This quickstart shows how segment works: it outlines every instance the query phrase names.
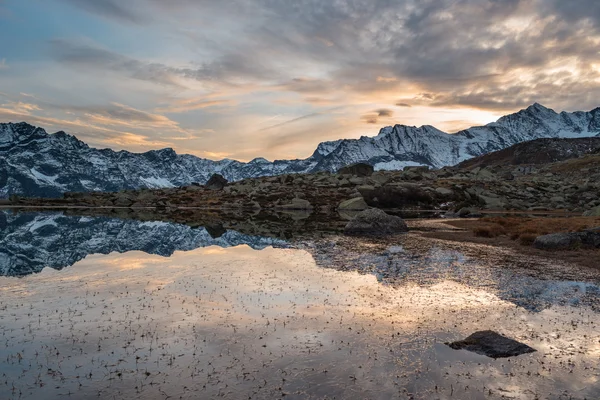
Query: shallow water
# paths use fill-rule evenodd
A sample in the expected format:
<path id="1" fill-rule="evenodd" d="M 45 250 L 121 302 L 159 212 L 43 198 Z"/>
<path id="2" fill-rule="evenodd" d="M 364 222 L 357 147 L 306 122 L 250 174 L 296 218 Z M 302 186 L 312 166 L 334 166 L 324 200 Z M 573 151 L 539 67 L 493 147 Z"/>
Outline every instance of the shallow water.
<path id="1" fill-rule="evenodd" d="M 551 276 L 545 279 L 485 256 L 489 249 L 479 248 L 480 258 L 441 243 L 407 235 L 386 243 L 340 238 L 305 244 L 299 249 L 244 245 L 225 241 L 186 251 L 176 250 L 182 236 L 197 240 L 199 232 L 189 232 L 179 226 L 167 227 L 173 236 L 163 236 L 165 227 L 155 226 L 152 231 L 168 257 L 149 254 L 152 241 L 144 241 L 144 253 L 123 245 L 131 242 L 132 226 L 116 233 L 102 228 L 86 239 L 85 244 L 117 243 L 112 253 L 90 255 L 59 271 L 48 269 L 25 277 L 0 277 L 0 398 L 31 399 L 95 398 L 118 399 L 212 398 L 297 399 L 311 398 L 528 399 L 595 399 L 600 397 L 600 347 L 597 280 L 571 281 Z M 443 344 L 488 328 L 537 348 L 537 353 L 496 360 L 464 351 L 455 351 Z M 10 234 L 26 239 L 25 229 L 12 230 Z M 138 245 L 146 228 L 136 228 Z M 73 248 L 73 240 L 63 240 L 66 248 Z M 93 222 L 84 220 L 83 231 Z M 60 220 L 54 220 L 60 232 Z M 70 225 L 71 232 L 80 225 Z"/>

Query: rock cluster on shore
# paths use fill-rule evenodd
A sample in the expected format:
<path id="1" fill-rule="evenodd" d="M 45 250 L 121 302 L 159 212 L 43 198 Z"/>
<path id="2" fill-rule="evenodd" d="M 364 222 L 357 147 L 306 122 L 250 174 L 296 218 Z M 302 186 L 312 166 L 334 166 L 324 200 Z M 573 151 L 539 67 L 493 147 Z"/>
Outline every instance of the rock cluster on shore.
<path id="1" fill-rule="evenodd" d="M 388 235 L 408 232 L 408 228 L 405 222 L 400 217 L 387 214 L 383 211 L 378 209 L 367 209 L 357 215 L 345 225 L 344 233 L 348 235 Z"/>
<path id="2" fill-rule="evenodd" d="M 600 207 L 600 154 L 591 154 L 580 158 L 544 165 L 497 165 L 485 167 L 428 169 L 419 167 L 408 167 L 401 171 L 373 171 L 361 166 L 343 170 L 354 174 L 320 172 L 313 174 L 296 174 L 248 179 L 229 183 L 215 176 L 207 186 L 197 185 L 176 188 L 131 190 L 112 193 L 93 192 L 87 193 L 66 193 L 63 199 L 12 199 L 13 203 L 27 205 L 74 205 L 90 207 L 154 207 L 159 208 L 192 207 L 220 209 L 305 210 L 317 213 L 365 209 L 371 207 L 386 209 L 423 209 L 456 212 L 469 209 L 469 214 L 477 215 L 477 210 L 504 210 L 537 211 L 562 209 L 596 216 Z"/>

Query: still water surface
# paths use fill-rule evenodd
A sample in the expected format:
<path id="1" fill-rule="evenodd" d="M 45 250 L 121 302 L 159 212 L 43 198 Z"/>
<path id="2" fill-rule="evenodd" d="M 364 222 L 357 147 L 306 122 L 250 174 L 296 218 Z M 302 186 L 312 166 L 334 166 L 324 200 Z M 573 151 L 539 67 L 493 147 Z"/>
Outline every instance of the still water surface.
<path id="1" fill-rule="evenodd" d="M 600 397 L 600 292 L 594 278 L 573 281 L 533 276 L 445 247 L 443 243 L 406 236 L 381 246 L 332 238 L 289 248 L 283 241 L 249 236 L 241 240 L 238 232 L 227 231 L 218 238 L 206 237 L 204 228 L 142 222 L 30 214 L 26 217 L 9 216 L 0 239 L 0 262 L 14 270 L 17 261 L 23 265 L 22 253 L 35 264 L 54 258 L 71 259 L 59 250 L 80 250 L 73 265 L 42 269 L 40 273 L 0 278 L 0 398 L 29 399 L 99 398 L 106 399 L 226 398 L 235 399 L 411 398 L 426 399 L 595 399 Z M 443 343 L 489 328 L 537 348 L 537 353 L 496 360 L 468 352 L 452 350 Z M 411 240 L 421 243 L 419 251 L 412 249 Z M 31 252 L 34 241 L 39 252 Z M 25 249 L 20 255 L 17 242 Z"/>

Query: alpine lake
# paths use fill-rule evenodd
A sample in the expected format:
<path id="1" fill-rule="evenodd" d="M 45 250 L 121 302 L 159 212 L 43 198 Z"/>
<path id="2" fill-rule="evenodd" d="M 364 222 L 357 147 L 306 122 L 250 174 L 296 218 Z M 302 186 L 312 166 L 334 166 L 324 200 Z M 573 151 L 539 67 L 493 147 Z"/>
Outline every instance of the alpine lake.
<path id="1" fill-rule="evenodd" d="M 138 218 L 62 211 L 0 210 L 0 399 L 572 399 L 600 399 L 600 269 L 583 269 L 547 258 L 525 257 L 510 250 L 477 244 L 459 243 L 423 237 L 421 232 L 454 229 L 437 219 L 407 218 L 410 233 L 382 238 L 345 237 L 340 230 L 345 221 L 321 221 L 301 215 L 241 218 L 234 223 L 207 223 L 199 218 L 167 222 L 148 213 Z M 495 358 L 465 350 L 455 350 L 446 344 L 487 329 L 535 348 L 534 352 L 511 357 Z"/>

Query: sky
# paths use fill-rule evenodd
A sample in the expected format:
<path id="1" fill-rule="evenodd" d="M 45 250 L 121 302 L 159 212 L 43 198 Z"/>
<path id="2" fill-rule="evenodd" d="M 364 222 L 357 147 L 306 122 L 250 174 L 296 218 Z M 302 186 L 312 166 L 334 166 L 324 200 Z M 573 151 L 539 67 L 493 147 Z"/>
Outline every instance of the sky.
<path id="1" fill-rule="evenodd" d="M 449 132 L 487 123 L 536 102 L 559 111 L 590 110 L 600 105 L 600 1 L 594 0 L 121 0 L 0 0 L 0 122 L 28 122 L 52 132 L 63 130 L 96 147 L 141 152 L 165 147 L 211 159 L 231 158 L 246 161 L 260 156 L 269 159 L 308 158 L 321 141 L 376 135 L 381 127 L 397 124 L 432 125 Z"/>

